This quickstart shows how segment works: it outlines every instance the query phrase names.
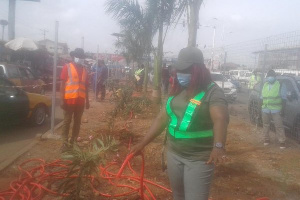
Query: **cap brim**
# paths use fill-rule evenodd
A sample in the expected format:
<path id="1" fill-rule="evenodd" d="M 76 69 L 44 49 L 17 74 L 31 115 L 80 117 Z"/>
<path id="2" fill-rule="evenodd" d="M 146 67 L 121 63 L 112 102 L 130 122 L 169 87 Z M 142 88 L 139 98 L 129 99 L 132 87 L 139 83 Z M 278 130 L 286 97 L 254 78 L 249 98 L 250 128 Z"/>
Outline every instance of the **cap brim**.
<path id="1" fill-rule="evenodd" d="M 74 57 L 81 59 L 85 59 L 87 57 L 84 55 L 79 55 L 73 54 Z"/>
<path id="2" fill-rule="evenodd" d="M 183 62 L 178 61 L 176 62 L 175 63 L 173 67 L 177 70 L 184 70 L 188 68 L 192 65 L 193 65 L 193 63 Z"/>

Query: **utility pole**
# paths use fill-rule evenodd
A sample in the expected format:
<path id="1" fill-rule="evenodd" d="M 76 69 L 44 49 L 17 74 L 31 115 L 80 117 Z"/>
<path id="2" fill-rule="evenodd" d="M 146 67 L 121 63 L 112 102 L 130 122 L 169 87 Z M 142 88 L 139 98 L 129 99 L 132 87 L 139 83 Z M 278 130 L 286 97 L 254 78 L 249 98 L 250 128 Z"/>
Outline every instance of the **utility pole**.
<path id="1" fill-rule="evenodd" d="M 13 40 L 15 37 L 15 16 L 16 4 L 16 0 L 9 0 L 9 6 L 8 23 L 8 40 Z"/>
<path id="2" fill-rule="evenodd" d="M 225 72 L 225 68 L 227 60 L 227 53 L 225 50 L 224 58 L 224 62 L 223 66 L 221 70 L 222 70 L 222 73 L 224 76 Z M 224 91 L 224 79 L 223 77 L 222 84 L 222 88 Z"/>
<path id="3" fill-rule="evenodd" d="M 48 30 L 44 29 L 40 29 L 42 32 L 44 40 L 46 39 L 46 33 L 49 32 Z"/>
<path id="4" fill-rule="evenodd" d="M 2 25 L 2 41 L 4 41 L 4 33 L 5 27 L 6 26 Z"/>
<path id="5" fill-rule="evenodd" d="M 81 45 L 81 47 L 84 51 L 84 35 L 82 38 Z"/>
<path id="6" fill-rule="evenodd" d="M 97 97 L 98 99 L 97 94 L 97 90 L 98 88 L 97 87 L 98 83 L 97 85 L 98 81 L 98 73 L 99 61 L 98 63 L 99 59 L 99 45 L 97 45 L 97 60 L 95 66 L 95 74 L 96 72 L 95 77 L 95 100 L 97 103 Z"/>
<path id="7" fill-rule="evenodd" d="M 4 41 L 4 36 L 5 26 L 9 25 L 8 24 L 8 21 L 6 20 L 0 20 L 0 25 L 2 25 L 2 41 Z"/>
<path id="8" fill-rule="evenodd" d="M 216 26 L 214 26 L 213 29 L 213 38 L 212 47 L 212 51 L 211 66 L 211 70 L 213 70 L 214 55 L 215 42 L 216 30 Z"/>
<path id="9" fill-rule="evenodd" d="M 52 134 L 54 134 L 55 128 L 55 118 L 56 100 L 56 85 L 57 75 L 56 71 L 57 67 L 57 58 L 58 34 L 59 23 L 57 20 L 55 23 L 55 40 L 54 57 L 53 73 L 53 77 L 52 94 L 52 103 L 51 120 L 51 130 Z"/>
<path id="10" fill-rule="evenodd" d="M 262 79 L 261 84 L 262 82 L 261 87 L 261 91 L 263 87 L 264 80 L 266 69 L 267 54 L 268 52 L 268 44 L 265 44 L 263 61 L 262 70 L 262 74 L 261 81 Z"/>
<path id="11" fill-rule="evenodd" d="M 9 25 L 8 23 L 8 40 L 12 40 L 15 39 L 15 23 L 16 7 L 16 0 L 9 0 L 9 6 L 8 21 Z M 40 2 L 40 0 L 25 0 L 27 1 L 36 2 Z"/>

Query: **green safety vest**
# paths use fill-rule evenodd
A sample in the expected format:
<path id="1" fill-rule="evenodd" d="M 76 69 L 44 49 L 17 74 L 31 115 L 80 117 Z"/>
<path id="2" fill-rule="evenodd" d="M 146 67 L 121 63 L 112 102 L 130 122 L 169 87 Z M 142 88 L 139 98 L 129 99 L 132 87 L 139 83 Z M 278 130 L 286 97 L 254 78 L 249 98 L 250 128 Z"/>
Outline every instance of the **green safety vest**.
<path id="1" fill-rule="evenodd" d="M 254 86 L 260 82 L 261 80 L 260 76 L 251 75 L 253 76 L 250 77 L 250 80 L 248 86 L 249 89 L 254 89 Z"/>
<path id="2" fill-rule="evenodd" d="M 196 109 L 197 108 L 201 105 L 201 101 L 207 92 L 203 91 L 198 94 L 192 99 L 190 101 L 184 114 L 184 115 L 180 124 L 178 124 L 178 119 L 174 112 L 172 111 L 171 104 L 172 99 L 173 100 L 174 96 L 169 97 L 166 106 L 166 110 L 168 115 L 170 119 L 168 130 L 169 134 L 176 138 L 181 139 L 202 138 L 214 137 L 213 136 L 213 129 L 206 130 L 192 131 L 193 132 L 188 131 L 189 128 L 192 122 L 192 119 Z M 209 90 L 214 84 L 215 83 L 211 83 L 208 88 Z"/>
<path id="3" fill-rule="evenodd" d="M 270 83 L 266 82 L 263 87 L 262 94 L 263 102 L 262 109 L 279 110 L 283 109 L 282 108 L 282 100 L 280 94 L 280 85 L 279 81 L 276 81 L 272 86 L 271 90 L 269 90 L 269 84 Z"/>

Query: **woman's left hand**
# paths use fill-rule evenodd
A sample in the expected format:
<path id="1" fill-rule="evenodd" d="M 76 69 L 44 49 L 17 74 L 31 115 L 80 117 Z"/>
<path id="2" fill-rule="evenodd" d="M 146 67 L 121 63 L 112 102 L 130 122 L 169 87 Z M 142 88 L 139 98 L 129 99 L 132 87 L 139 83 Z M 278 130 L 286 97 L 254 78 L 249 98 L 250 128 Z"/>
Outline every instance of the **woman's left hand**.
<path id="1" fill-rule="evenodd" d="M 227 160 L 226 153 L 224 149 L 222 148 L 218 148 L 214 147 L 210 155 L 210 157 L 206 164 L 216 164 L 214 165 L 220 164 Z"/>

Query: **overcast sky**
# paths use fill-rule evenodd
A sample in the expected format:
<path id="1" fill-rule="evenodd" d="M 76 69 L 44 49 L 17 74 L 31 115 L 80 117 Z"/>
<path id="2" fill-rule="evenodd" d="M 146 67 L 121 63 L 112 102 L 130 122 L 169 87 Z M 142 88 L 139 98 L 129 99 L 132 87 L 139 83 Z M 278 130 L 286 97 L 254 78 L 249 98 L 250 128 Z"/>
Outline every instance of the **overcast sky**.
<path id="1" fill-rule="evenodd" d="M 43 35 L 41 29 L 47 29 L 46 39 L 54 39 L 54 24 L 57 19 L 59 22 L 59 42 L 67 42 L 71 49 L 81 46 L 81 37 L 85 36 L 85 50 L 95 52 L 99 43 L 100 48 L 100 52 L 108 52 L 112 53 L 115 51 L 114 44 L 115 38 L 110 34 L 120 31 L 118 24 L 110 16 L 105 13 L 104 5 L 107 0 L 43 0 L 39 3 L 17 0 L 16 19 L 16 37 L 28 37 L 37 40 L 43 39 Z M 280 0 L 205 0 L 200 11 L 200 25 L 217 26 L 216 39 L 216 46 L 220 46 L 224 44 L 229 44 L 261 38 L 296 30 L 300 30 L 300 14 L 299 10 L 300 6 L 300 0 L 288 0 L 284 1 Z M 168 55 L 176 55 L 180 49 L 185 47 L 187 43 L 187 28 L 179 24 L 176 29 L 172 28 L 167 36 L 164 52 L 173 52 Z M 212 28 L 199 27 L 197 43 L 202 47 L 203 45 L 212 46 Z M 0 19 L 7 19 L 8 15 L 8 0 L 0 0 Z M 223 26 L 224 28 L 224 39 L 222 39 Z M 7 30 L 4 37 L 7 38 Z M 217 18 L 218 20 L 212 19 Z"/>

